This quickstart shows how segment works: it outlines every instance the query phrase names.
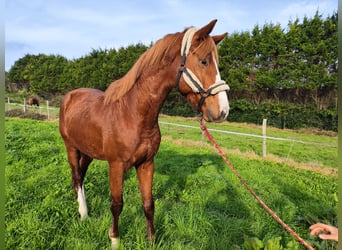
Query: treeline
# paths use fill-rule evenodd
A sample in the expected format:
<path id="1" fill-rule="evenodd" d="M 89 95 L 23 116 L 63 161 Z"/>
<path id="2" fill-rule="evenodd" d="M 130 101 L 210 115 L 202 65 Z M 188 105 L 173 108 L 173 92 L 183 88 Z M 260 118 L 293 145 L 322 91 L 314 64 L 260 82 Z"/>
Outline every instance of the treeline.
<path id="1" fill-rule="evenodd" d="M 337 29 L 338 17 L 336 12 L 324 20 L 317 11 L 313 18 L 305 18 L 301 21 L 297 19 L 288 23 L 287 29 L 283 30 L 279 25 L 267 24 L 262 27 L 257 26 L 250 32 L 233 33 L 219 45 L 221 74 L 231 87 L 229 97 L 233 100 L 232 105 L 233 110 L 229 119 L 261 124 L 263 118 L 267 118 L 272 125 L 279 127 L 295 128 L 306 127 L 314 127 L 337 131 L 337 71 L 338 65 L 337 40 Z"/>
<path id="2" fill-rule="evenodd" d="M 230 85 L 229 97 L 232 109 L 228 120 L 258 123 L 264 118 L 268 118 L 270 124 L 279 127 L 295 128 L 304 127 L 317 127 L 322 129 L 337 130 L 337 70 L 338 66 L 337 53 L 337 12 L 324 19 L 317 11 L 313 18 L 305 17 L 301 20 L 297 19 L 289 22 L 286 29 L 272 23 L 261 26 L 257 25 L 249 32 L 238 32 L 231 34 L 220 43 L 219 48 L 221 77 Z M 80 87 L 89 87 L 104 90 L 110 83 L 124 75 L 131 67 L 140 55 L 150 47 L 139 43 L 125 48 L 116 49 L 94 49 L 86 56 L 72 60 L 68 60 L 64 57 L 59 55 L 27 55 L 15 62 L 7 75 L 6 90 L 10 92 L 24 89 L 29 92 L 45 97 L 63 94 L 72 89 Z M 185 100 L 175 91 L 171 92 L 161 112 L 176 115 L 190 116 L 195 114 L 188 106 Z"/>
<path id="3" fill-rule="evenodd" d="M 235 99 L 246 98 L 257 105 L 267 98 L 277 102 L 288 102 L 315 106 L 319 109 L 325 109 L 336 104 L 337 68 L 337 13 L 323 21 L 317 12 L 313 19 L 304 18 L 301 24 L 298 19 L 289 22 L 286 32 L 278 25 L 269 24 L 262 27 L 257 26 L 250 32 L 234 33 L 222 42 L 220 46 L 221 66 L 221 71 L 231 86 L 231 96 Z"/>
<path id="4" fill-rule="evenodd" d="M 74 60 L 68 60 L 64 57 L 60 55 L 44 55 L 46 54 L 32 55 L 28 54 L 16 61 L 7 74 L 8 80 L 8 84 L 6 84 L 6 90 L 11 92 L 23 89 L 41 96 L 47 96 L 59 94 L 64 94 L 73 89 L 81 87 L 87 87 L 105 90 L 109 84 L 115 80 L 120 78 L 128 71 L 138 58 L 148 47 L 142 44 L 132 45 L 125 48 L 105 50 L 101 49 L 96 50 L 94 49 L 87 55 Z"/>

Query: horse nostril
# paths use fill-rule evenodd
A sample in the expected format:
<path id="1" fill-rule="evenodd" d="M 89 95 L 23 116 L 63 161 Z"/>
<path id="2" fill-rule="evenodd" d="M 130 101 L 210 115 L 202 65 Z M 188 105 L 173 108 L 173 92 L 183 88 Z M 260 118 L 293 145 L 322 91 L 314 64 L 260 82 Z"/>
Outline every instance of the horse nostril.
<path id="1" fill-rule="evenodd" d="M 204 114 L 204 119 L 209 122 L 220 122 L 224 121 L 227 117 L 229 112 L 229 110 L 225 109 L 217 112 L 213 112 L 211 109 L 207 109 L 203 114 Z"/>
<path id="2" fill-rule="evenodd" d="M 221 112 L 220 116 L 221 120 L 225 120 L 227 117 L 229 113 L 229 111 L 224 110 L 222 111 Z"/>

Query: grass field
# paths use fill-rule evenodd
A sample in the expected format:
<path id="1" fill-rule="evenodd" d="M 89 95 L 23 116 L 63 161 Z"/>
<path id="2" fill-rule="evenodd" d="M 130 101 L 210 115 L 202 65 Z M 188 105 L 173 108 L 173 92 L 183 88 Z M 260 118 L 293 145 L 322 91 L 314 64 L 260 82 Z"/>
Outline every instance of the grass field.
<path id="1" fill-rule="evenodd" d="M 126 173 L 124 186 L 124 208 L 120 217 L 121 249 L 278 249 L 304 249 L 275 221 L 263 210 L 215 152 L 205 143 L 201 143 L 201 131 L 191 132 L 187 130 L 177 131 L 162 125 L 163 140 L 155 160 L 156 166 L 153 190 L 155 201 L 155 222 L 157 237 L 154 246 L 145 240 L 145 221 L 135 171 L 132 169 Z M 89 168 L 85 182 L 86 192 L 90 216 L 84 221 L 79 221 L 76 200 L 72 189 L 70 172 L 63 143 L 59 135 L 57 122 L 45 122 L 26 119 L 6 119 L 5 124 L 6 134 L 6 204 L 5 217 L 6 229 L 5 240 L 7 249 L 109 249 L 110 245 L 108 231 L 111 221 L 107 162 L 94 161 Z M 337 225 L 337 173 L 329 172 L 323 174 L 315 169 L 305 170 L 277 159 L 276 148 L 273 153 L 275 157 L 263 158 L 258 156 L 258 152 L 251 154 L 251 147 L 257 150 L 260 140 L 255 142 L 245 139 L 221 138 L 216 139 L 228 153 L 229 158 L 247 182 L 264 201 L 271 208 L 292 228 L 317 249 L 336 249 L 333 242 L 321 241 L 309 235 L 308 226 L 317 221 Z M 303 148 L 302 152 L 292 146 L 290 154 L 285 150 L 288 161 L 300 165 L 317 165 L 321 168 L 337 168 L 333 160 L 324 160 L 335 157 L 336 151 L 324 151 L 325 158 L 311 147 Z M 303 140 L 335 145 L 337 137 L 319 136 L 284 131 L 286 137 L 295 136 Z M 242 128 L 233 124 L 234 129 L 248 133 L 261 128 Z M 161 118 L 166 121 L 181 122 L 177 119 Z M 230 124 L 216 124 L 209 127 L 226 126 Z M 282 136 L 278 130 L 273 132 L 278 136 Z M 303 155 L 309 154 L 308 161 Z"/>
<path id="2" fill-rule="evenodd" d="M 301 133 L 293 130 L 285 130 L 269 127 L 267 129 L 267 136 L 278 138 L 276 139 L 267 139 L 267 155 L 270 160 L 277 158 L 283 162 L 292 163 L 290 162 L 299 163 L 304 167 L 310 167 L 313 169 L 325 169 L 327 174 L 330 171 L 334 172 L 337 168 L 337 134 L 317 130 L 315 135 L 308 129 Z M 262 156 L 262 138 L 233 134 L 226 134 L 218 132 L 212 132 L 217 142 L 223 147 L 236 153 L 237 150 L 245 155 L 249 155 L 254 154 L 258 156 Z M 162 116 L 160 121 L 193 126 L 198 128 L 193 129 L 164 124 L 160 125 L 165 135 L 171 136 L 174 139 L 181 139 L 202 142 L 202 134 L 199 128 L 199 122 L 194 119 L 187 119 Z M 208 123 L 207 126 L 214 129 L 260 136 L 262 135 L 262 130 L 261 126 L 246 124 L 224 122 L 222 123 Z"/>

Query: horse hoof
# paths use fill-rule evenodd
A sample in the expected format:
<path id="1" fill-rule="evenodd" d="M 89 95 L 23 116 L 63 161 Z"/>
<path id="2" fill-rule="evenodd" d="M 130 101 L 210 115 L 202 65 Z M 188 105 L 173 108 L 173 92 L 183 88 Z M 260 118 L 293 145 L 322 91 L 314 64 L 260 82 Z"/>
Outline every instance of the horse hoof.
<path id="1" fill-rule="evenodd" d="M 84 214 L 80 214 L 80 219 L 81 221 L 85 220 L 88 216 L 88 214 L 86 213 Z"/>
<path id="2" fill-rule="evenodd" d="M 119 238 L 111 238 L 111 249 L 114 250 L 118 250 L 119 248 L 120 242 Z"/>
<path id="3" fill-rule="evenodd" d="M 156 239 L 155 235 L 149 235 L 151 236 L 147 236 L 146 239 L 151 242 L 154 243 Z"/>

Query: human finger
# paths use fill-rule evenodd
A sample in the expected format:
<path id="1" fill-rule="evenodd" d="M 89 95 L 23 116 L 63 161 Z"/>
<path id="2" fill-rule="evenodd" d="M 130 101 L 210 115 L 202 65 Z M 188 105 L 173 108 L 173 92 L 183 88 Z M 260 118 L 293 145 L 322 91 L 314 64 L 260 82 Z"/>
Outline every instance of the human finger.
<path id="1" fill-rule="evenodd" d="M 328 227 L 328 225 L 320 223 L 316 223 L 316 224 L 310 226 L 309 229 L 313 230 L 314 229 L 318 229 L 318 228 L 322 230 Z"/>
<path id="2" fill-rule="evenodd" d="M 318 235 L 320 239 L 325 240 L 336 240 L 336 235 L 330 234 L 320 234 Z"/>

